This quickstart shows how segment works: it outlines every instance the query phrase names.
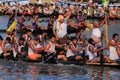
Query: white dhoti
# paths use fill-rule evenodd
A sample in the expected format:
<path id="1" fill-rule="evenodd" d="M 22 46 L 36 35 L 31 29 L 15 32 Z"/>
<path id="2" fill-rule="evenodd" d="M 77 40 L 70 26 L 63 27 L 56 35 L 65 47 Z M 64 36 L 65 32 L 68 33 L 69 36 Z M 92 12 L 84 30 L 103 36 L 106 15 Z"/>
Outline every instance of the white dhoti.
<path id="1" fill-rule="evenodd" d="M 109 58 L 112 60 L 120 59 L 119 58 L 115 47 L 111 46 L 108 48 L 110 49 Z"/>

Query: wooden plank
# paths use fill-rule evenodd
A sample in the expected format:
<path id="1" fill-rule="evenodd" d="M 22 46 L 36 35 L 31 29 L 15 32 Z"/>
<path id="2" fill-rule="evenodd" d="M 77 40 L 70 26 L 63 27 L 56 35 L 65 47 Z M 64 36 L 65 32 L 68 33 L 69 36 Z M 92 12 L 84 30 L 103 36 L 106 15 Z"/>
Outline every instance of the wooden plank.
<path id="1" fill-rule="evenodd" d="M 114 63 L 103 63 L 103 65 L 108 66 L 120 66 L 120 64 Z M 85 64 L 90 65 L 100 65 L 100 63 L 92 63 L 88 62 Z"/>

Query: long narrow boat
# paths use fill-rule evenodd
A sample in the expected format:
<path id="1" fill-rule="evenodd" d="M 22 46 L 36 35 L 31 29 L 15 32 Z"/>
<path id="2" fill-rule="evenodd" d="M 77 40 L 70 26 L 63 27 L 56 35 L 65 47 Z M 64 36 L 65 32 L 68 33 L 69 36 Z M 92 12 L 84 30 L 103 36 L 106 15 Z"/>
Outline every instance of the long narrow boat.
<path id="1" fill-rule="evenodd" d="M 101 64 L 100 63 L 85 63 L 84 65 L 83 61 L 62 61 L 60 60 L 60 61 L 57 61 L 57 63 L 55 64 L 72 65 L 73 64 L 73 65 L 77 65 L 77 66 L 100 66 L 101 67 Z M 38 61 L 36 62 L 35 61 L 21 61 L 21 60 L 20 61 L 13 61 L 13 60 L 0 59 L 0 61 L 5 62 L 5 63 L 11 62 L 16 64 L 16 63 L 21 63 L 21 64 L 31 64 L 32 63 L 32 64 L 37 64 L 37 65 L 40 65 L 40 64 L 46 64 L 46 63 L 43 62 L 43 61 L 39 62 Z M 107 67 L 120 68 L 120 64 L 117 64 L 117 63 L 103 63 L 103 66 Z M 54 63 L 50 63 L 50 64 L 54 64 Z M 47 64 L 49 64 L 47 63 Z"/>

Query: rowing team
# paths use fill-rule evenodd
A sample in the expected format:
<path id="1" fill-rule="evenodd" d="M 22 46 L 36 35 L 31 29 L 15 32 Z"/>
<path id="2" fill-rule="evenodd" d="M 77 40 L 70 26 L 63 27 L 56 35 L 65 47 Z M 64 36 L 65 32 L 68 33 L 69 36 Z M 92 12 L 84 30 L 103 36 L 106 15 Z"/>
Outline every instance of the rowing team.
<path id="1" fill-rule="evenodd" d="M 51 22 L 52 26 L 50 30 L 50 31 L 47 29 L 43 29 L 37 25 L 36 24 L 34 28 L 28 28 L 25 30 L 26 27 L 24 25 L 24 28 L 25 32 L 21 34 L 20 38 L 18 40 L 18 37 L 16 31 L 14 30 L 10 32 L 7 32 L 6 36 L 2 42 L 1 43 L 1 58 L 6 58 L 11 59 L 20 58 L 18 59 L 24 58 L 29 59 L 35 61 L 39 60 L 45 57 L 46 57 L 46 55 L 52 55 L 50 54 L 57 56 L 57 59 L 63 60 L 65 61 L 82 60 L 84 52 L 85 52 L 86 56 L 88 56 L 88 62 L 99 62 L 100 60 L 100 55 L 106 49 L 102 47 L 102 35 L 101 28 L 104 24 L 106 21 L 108 16 L 106 14 L 104 19 L 105 20 L 103 20 L 99 22 L 95 21 L 93 25 L 91 37 L 87 40 L 88 44 L 87 45 L 84 31 L 85 25 L 83 20 L 83 24 L 80 25 L 75 23 L 75 20 L 78 20 L 76 19 L 81 17 L 77 16 L 77 18 L 73 17 L 70 17 L 72 12 L 72 8 L 71 11 L 63 15 L 59 15 L 57 19 L 55 21 Z M 107 52 L 109 52 L 109 55 L 104 55 L 104 57 L 103 57 L 105 62 L 116 62 L 116 59 L 118 62 L 120 55 L 120 46 L 119 48 L 120 43 L 118 38 L 118 34 L 113 34 L 113 40 L 111 40 L 109 44 L 109 49 L 108 47 Z M 76 33 L 76 36 L 74 36 L 70 38 L 69 35 L 71 33 Z M 38 16 L 36 16 L 32 22 L 38 20 Z M 49 57 L 48 56 L 47 61 L 50 57 L 51 59 L 51 56 Z"/>
<path id="2" fill-rule="evenodd" d="M 32 34 L 31 30 L 27 30 L 26 34 L 23 34 L 18 41 L 16 34 L 13 35 L 7 34 L 6 38 L 1 42 L 0 51 L 1 54 L 0 55 L 1 58 L 12 59 L 12 60 L 17 59 L 22 59 L 24 58 L 29 59 L 33 61 L 37 61 L 43 58 L 47 55 L 55 55 L 58 57 L 56 58 L 64 61 L 68 61 L 81 60 L 83 59 L 84 50 L 87 57 L 88 55 L 88 62 L 100 62 L 100 55 L 105 48 L 96 46 L 96 45 L 95 41 L 91 38 L 88 39 L 88 45 L 82 45 L 85 44 L 81 41 L 78 41 L 75 37 L 71 37 L 69 43 L 67 44 L 62 44 L 57 41 L 56 40 L 54 35 L 49 36 L 49 40 L 46 40 L 45 47 L 43 47 L 42 42 L 41 40 L 40 42 L 40 35 L 39 35 L 33 38 L 35 39 L 30 39 L 30 37 Z M 120 48 L 118 40 L 118 34 L 114 34 L 113 36 L 113 40 L 110 41 L 109 50 L 109 55 L 104 55 L 104 58 L 105 62 L 115 62 L 118 58 L 119 60 L 120 54 Z M 50 59 L 49 58 L 50 56 L 46 58 Z"/>

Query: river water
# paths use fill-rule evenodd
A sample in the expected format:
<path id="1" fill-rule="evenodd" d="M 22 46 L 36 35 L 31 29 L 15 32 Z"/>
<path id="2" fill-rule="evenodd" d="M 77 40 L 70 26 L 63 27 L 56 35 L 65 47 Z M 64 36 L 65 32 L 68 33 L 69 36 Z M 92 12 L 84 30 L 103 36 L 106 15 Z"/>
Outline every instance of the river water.
<path id="1" fill-rule="evenodd" d="M 38 63 L 34 63 L 18 62 L 8 61 L 4 60 L 0 60 L 0 80 L 120 80 L 120 68 L 116 68 L 106 67 L 103 68 L 95 66 L 84 66 L 76 65 L 70 64 L 72 65 L 55 64 L 48 64 Z M 113 33 L 118 33 L 120 35 L 119 29 L 120 31 L 120 25 L 119 21 L 113 20 L 111 22 L 110 20 L 108 27 L 109 25 L 109 39 L 111 39 Z M 0 29 L 5 29 L 8 27 L 6 27 L 8 19 L 8 16 L 0 16 Z M 86 33 L 88 38 L 89 38 L 91 31 L 87 31 L 89 32 L 84 32 Z M 0 34 L 4 39 L 5 33 L 5 32 L 1 32 Z M 44 23 L 44 22 L 40 24 L 47 26 L 47 23 Z M 105 31 L 105 27 L 103 27 L 103 31 Z M 29 24 L 27 21 L 26 24 Z M 93 20 L 88 20 L 91 21 Z"/>
<path id="2" fill-rule="evenodd" d="M 120 70 L 117 68 L 104 67 L 104 68 L 99 67 L 95 66 L 88 66 L 72 65 L 55 64 L 51 64 L 35 63 L 18 62 L 17 62 L 2 60 L 0 60 L 1 61 L 0 64 L 0 80 L 120 80 Z"/>

